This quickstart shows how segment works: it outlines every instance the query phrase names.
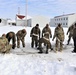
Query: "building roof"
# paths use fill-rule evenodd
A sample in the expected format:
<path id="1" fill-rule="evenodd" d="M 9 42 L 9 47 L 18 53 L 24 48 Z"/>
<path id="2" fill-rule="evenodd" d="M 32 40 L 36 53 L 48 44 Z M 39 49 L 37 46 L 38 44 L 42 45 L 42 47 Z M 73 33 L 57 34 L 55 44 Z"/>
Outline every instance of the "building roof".
<path id="1" fill-rule="evenodd" d="M 58 16 L 53 17 L 56 18 L 64 16 L 74 15 L 76 13 L 72 13 L 70 14 L 65 14 Z"/>
<path id="2" fill-rule="evenodd" d="M 6 22 L 11 23 L 15 23 L 17 21 L 13 20 L 9 20 Z"/>
<path id="3" fill-rule="evenodd" d="M 25 16 L 23 15 L 16 15 L 19 19 L 23 19 Z"/>
<path id="4" fill-rule="evenodd" d="M 17 19 L 26 19 L 26 16 L 18 14 L 16 15 Z M 27 15 L 27 19 L 31 19 L 31 17 Z"/>

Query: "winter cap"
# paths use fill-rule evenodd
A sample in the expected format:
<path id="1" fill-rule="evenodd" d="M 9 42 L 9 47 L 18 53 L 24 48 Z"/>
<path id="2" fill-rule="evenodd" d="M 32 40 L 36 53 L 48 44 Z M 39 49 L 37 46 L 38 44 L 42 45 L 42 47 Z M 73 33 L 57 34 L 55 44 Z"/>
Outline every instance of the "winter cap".
<path id="1" fill-rule="evenodd" d="M 39 24 L 36 24 L 36 26 L 39 26 Z"/>
<path id="2" fill-rule="evenodd" d="M 26 31 L 27 30 L 23 29 L 22 32 L 25 33 Z"/>
<path id="3" fill-rule="evenodd" d="M 59 22 L 58 26 L 60 27 L 61 25 Z"/>
<path id="4" fill-rule="evenodd" d="M 2 34 L 2 37 L 6 37 L 6 34 Z"/>

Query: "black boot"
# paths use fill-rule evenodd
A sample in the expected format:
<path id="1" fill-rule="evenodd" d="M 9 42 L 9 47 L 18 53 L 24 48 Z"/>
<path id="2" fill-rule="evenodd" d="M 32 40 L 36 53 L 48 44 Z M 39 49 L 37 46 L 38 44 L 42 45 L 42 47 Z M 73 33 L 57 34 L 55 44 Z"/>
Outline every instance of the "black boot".
<path id="1" fill-rule="evenodd" d="M 41 47 L 36 48 L 39 50 L 40 50 L 44 49 Z"/>
<path id="2" fill-rule="evenodd" d="M 44 52 L 40 51 L 41 52 L 37 52 L 41 54 Z"/>
<path id="3" fill-rule="evenodd" d="M 43 53 L 42 48 L 43 47 L 39 47 L 39 50 L 41 50 L 37 53 L 41 53 L 39 54 Z"/>
<path id="4" fill-rule="evenodd" d="M 46 54 L 48 54 L 48 47 L 46 50 Z"/>
<path id="5" fill-rule="evenodd" d="M 46 54 L 48 54 L 48 51 L 46 51 Z"/>
<path id="6" fill-rule="evenodd" d="M 50 49 L 53 50 L 53 48 Z"/>
<path id="7" fill-rule="evenodd" d="M 69 45 L 69 42 L 66 44 Z"/>

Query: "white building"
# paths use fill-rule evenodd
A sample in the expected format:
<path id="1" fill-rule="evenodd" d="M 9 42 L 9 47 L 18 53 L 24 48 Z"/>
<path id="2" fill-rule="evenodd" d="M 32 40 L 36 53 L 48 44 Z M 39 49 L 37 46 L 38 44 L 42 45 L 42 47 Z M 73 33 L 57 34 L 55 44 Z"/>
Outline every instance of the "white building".
<path id="1" fill-rule="evenodd" d="M 35 26 L 38 22 L 39 26 L 39 27 L 43 27 L 48 23 L 49 25 L 50 21 L 50 18 L 43 16 L 37 15 L 39 16 L 33 16 L 32 19 L 32 26 Z"/>
<path id="2" fill-rule="evenodd" d="M 0 18 L 0 26 L 8 25 L 7 24 L 7 19 Z"/>
<path id="3" fill-rule="evenodd" d="M 76 14 L 74 13 L 70 14 L 68 14 L 57 16 L 56 16 L 50 20 L 50 26 L 54 26 L 54 27 L 58 25 L 58 23 L 62 24 L 63 27 L 68 27 L 76 22 Z"/>
<path id="4" fill-rule="evenodd" d="M 17 25 L 22 26 L 27 26 L 31 27 L 31 17 L 29 16 L 26 17 L 26 16 L 18 14 L 17 16 L 16 14 L 16 25 L 19 26 Z"/>
<path id="5" fill-rule="evenodd" d="M 8 25 L 12 25 L 16 26 L 16 21 L 14 20 L 8 20 L 7 23 L 8 21 Z"/>

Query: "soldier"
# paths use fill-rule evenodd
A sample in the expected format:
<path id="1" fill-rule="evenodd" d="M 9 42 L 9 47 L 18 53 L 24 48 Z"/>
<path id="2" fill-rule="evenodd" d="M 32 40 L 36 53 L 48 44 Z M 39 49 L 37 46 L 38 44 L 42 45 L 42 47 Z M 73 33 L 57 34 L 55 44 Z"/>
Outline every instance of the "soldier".
<path id="1" fill-rule="evenodd" d="M 9 53 L 9 52 L 12 47 L 12 45 L 8 43 L 8 39 L 7 39 L 5 34 L 3 34 L 1 38 L 0 36 L 0 53 Z"/>
<path id="2" fill-rule="evenodd" d="M 56 36 L 56 40 L 55 49 L 57 53 L 58 49 L 58 47 L 60 43 L 60 47 L 59 51 L 62 51 L 63 47 L 64 36 L 64 32 L 63 27 L 62 29 L 60 22 L 56 28 L 55 27 L 54 35 L 52 41 L 55 39 Z"/>
<path id="3" fill-rule="evenodd" d="M 41 51 L 38 53 L 43 53 L 41 49 L 43 49 L 41 47 L 43 46 L 41 46 L 43 42 L 46 47 L 46 55 L 48 53 L 48 49 L 54 50 L 53 49 L 51 45 L 50 38 L 52 38 L 51 29 L 50 29 L 48 24 L 45 24 L 47 25 L 43 28 L 42 33 L 42 38 L 39 39 L 39 48 L 37 48 Z"/>
<path id="4" fill-rule="evenodd" d="M 23 48 L 24 46 L 25 48 L 25 42 L 24 37 L 25 37 L 27 33 L 25 29 L 21 29 L 23 30 L 19 30 L 16 35 L 17 37 L 17 48 L 20 48 L 20 40 L 21 40 Z"/>
<path id="5" fill-rule="evenodd" d="M 16 45 L 16 36 L 14 32 L 8 32 L 6 35 L 6 39 L 7 37 L 9 44 L 10 42 L 11 39 L 12 41 L 12 49 L 15 49 Z"/>
<path id="6" fill-rule="evenodd" d="M 46 54 L 48 54 L 48 49 L 49 49 L 53 50 L 51 46 L 50 40 L 44 37 L 43 37 L 38 40 L 39 44 L 39 47 L 37 49 L 41 50 L 37 53 L 43 53 L 42 48 L 43 50 L 42 46 L 42 44 L 43 42 L 46 46 Z"/>
<path id="7" fill-rule="evenodd" d="M 42 33 L 42 38 L 43 36 L 49 39 L 50 38 L 52 38 L 51 29 L 50 29 L 48 24 L 45 24 L 47 25 L 43 28 Z M 49 34 L 49 35 L 48 36 L 48 34 Z"/>
<path id="8" fill-rule="evenodd" d="M 76 24 L 75 22 L 75 26 L 73 30 L 73 36 L 74 46 L 74 50 L 71 52 L 76 53 Z"/>
<path id="9" fill-rule="evenodd" d="M 36 24 L 36 26 L 32 28 L 30 33 L 30 37 L 32 37 L 31 47 L 33 48 L 34 47 L 34 43 L 35 43 L 35 47 L 39 46 L 38 45 L 38 40 L 40 37 L 40 31 L 39 24 Z"/>
<path id="10" fill-rule="evenodd" d="M 69 43 L 71 39 L 72 37 L 73 39 L 73 33 L 74 25 L 73 25 L 69 27 L 67 32 L 67 36 L 69 32 L 68 41 L 67 45 L 69 45 Z"/>

